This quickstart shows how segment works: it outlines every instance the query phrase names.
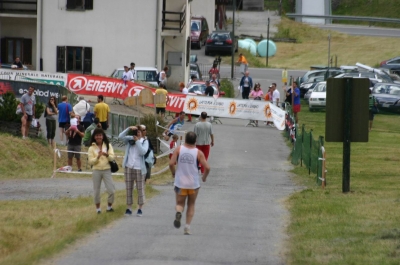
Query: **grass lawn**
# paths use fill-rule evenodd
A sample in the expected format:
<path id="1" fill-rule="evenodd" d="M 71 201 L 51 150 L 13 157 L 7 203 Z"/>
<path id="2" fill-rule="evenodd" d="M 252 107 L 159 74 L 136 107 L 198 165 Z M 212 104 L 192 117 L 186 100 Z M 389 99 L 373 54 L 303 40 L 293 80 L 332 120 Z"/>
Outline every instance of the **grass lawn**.
<path id="1" fill-rule="evenodd" d="M 274 36 L 280 38 L 293 38 L 297 39 L 297 43 L 292 43 L 276 42 L 277 52 L 274 56 L 269 57 L 268 67 L 273 68 L 302 69 L 309 69 L 313 65 L 327 65 L 328 57 L 328 35 L 331 34 L 331 39 L 330 56 L 337 56 L 337 66 L 344 65 L 354 65 L 358 62 L 364 64 L 374 67 L 379 67 L 379 62 L 399 55 L 400 38 L 373 37 L 365 36 L 352 36 L 334 31 L 324 30 L 304 24 L 295 22 L 283 17 L 281 21 L 278 25 L 278 33 Z M 235 54 L 235 62 L 239 53 L 243 53 L 249 62 L 249 67 L 266 68 L 266 61 L 265 57 L 252 56 L 247 50 L 239 49 L 239 52 Z M 230 64 L 231 61 L 230 56 L 224 56 L 221 63 Z M 333 66 L 336 60 L 333 57 Z"/>
<path id="2" fill-rule="evenodd" d="M 326 142 L 325 146 L 327 154 L 327 186 L 324 190 L 315 184 L 315 175 L 309 176 L 307 168 L 297 167 L 292 171 L 296 174 L 295 181 L 306 187 L 303 191 L 293 194 L 287 201 L 287 205 L 290 210 L 291 216 L 290 224 L 287 230 L 290 238 L 287 242 L 288 248 L 288 264 L 399 264 L 400 256 L 400 196 L 398 185 L 400 158 L 400 116 L 382 113 L 375 116 L 374 124 L 367 143 L 351 143 L 351 169 L 350 184 L 351 192 L 344 194 L 342 190 L 342 163 L 343 143 Z M 303 102 L 302 111 L 299 115 L 299 125 L 305 124 L 307 132 L 312 128 L 315 138 L 325 134 L 325 111 L 310 112 Z"/>
<path id="3" fill-rule="evenodd" d="M 125 211 L 126 191 L 117 191 L 115 195 L 114 213 L 104 213 L 96 215 L 92 197 L 83 197 L 72 199 L 68 198 L 57 200 L 11 201 L 2 201 L 0 205 L 0 265 L 10 264 L 15 265 L 40 264 L 41 260 L 52 256 L 81 238 L 100 229 L 123 216 Z M 5 151 L 0 152 L 0 181 L 12 179 L 50 178 L 53 168 L 53 152 L 44 140 L 38 139 L 23 140 L 19 137 L 14 137 L 7 134 L 0 133 L 0 149 Z M 159 193 L 150 185 L 155 184 L 162 185 L 173 181 L 169 169 L 163 173 L 151 177 L 146 188 L 146 198 L 149 199 Z M 153 172 L 157 172 L 168 166 L 169 160 L 167 156 L 158 160 Z M 82 174 L 67 174 L 57 173 L 56 177 L 71 178 L 90 178 L 92 175 Z M 57 167 L 66 166 L 66 153 L 62 153 L 61 158 L 57 159 Z M 124 181 L 123 176 L 114 176 L 114 181 Z M 103 210 L 106 200 L 107 194 L 102 194 Z M 120 172 L 124 172 L 121 166 L 122 158 L 118 160 L 120 167 Z M 91 170 L 85 168 L 85 159 L 83 155 L 83 170 Z M 134 197 L 138 196 L 135 191 Z M 123 152 L 117 154 L 122 156 Z"/>

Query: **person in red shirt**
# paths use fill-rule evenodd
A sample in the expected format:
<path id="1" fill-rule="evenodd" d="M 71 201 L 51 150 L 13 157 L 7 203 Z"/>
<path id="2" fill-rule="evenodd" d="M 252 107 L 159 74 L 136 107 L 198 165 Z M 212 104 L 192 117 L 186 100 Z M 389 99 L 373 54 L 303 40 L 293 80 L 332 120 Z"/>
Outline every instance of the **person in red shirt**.
<path id="1" fill-rule="evenodd" d="M 179 138 L 179 136 L 175 134 L 175 135 L 172 136 L 172 141 L 170 143 L 170 149 L 173 149 L 177 147 L 177 142 Z M 169 156 L 170 160 L 172 156 L 172 153 L 170 153 Z"/>
<path id="2" fill-rule="evenodd" d="M 219 69 L 218 69 L 216 64 L 213 64 L 210 70 L 209 71 L 209 77 L 211 80 L 212 76 L 213 75 L 215 74 L 218 79 L 219 77 Z"/>

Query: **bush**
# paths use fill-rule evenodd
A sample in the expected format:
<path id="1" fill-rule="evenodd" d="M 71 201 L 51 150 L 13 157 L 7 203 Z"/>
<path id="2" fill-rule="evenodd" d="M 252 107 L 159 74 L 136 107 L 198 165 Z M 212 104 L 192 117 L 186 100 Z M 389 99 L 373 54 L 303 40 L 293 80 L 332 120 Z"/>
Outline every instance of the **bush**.
<path id="1" fill-rule="evenodd" d="M 16 110 L 17 106 L 19 103 L 16 99 L 14 94 L 12 92 L 8 92 L 4 94 L 3 94 L 1 98 L 0 99 L 0 120 L 2 121 L 6 121 L 10 122 L 15 121 L 20 121 L 21 116 L 16 114 Z"/>
<path id="2" fill-rule="evenodd" d="M 140 117 L 140 124 L 142 124 L 146 126 L 147 136 L 150 137 L 157 137 L 161 135 L 164 130 L 162 128 L 158 128 L 158 133 L 156 133 L 156 119 L 154 118 L 157 118 L 157 120 L 161 126 L 165 127 L 167 123 L 158 115 L 156 116 L 153 114 L 146 114 L 142 117 Z"/>
<path id="3" fill-rule="evenodd" d="M 233 84 L 232 83 L 229 79 L 221 79 L 220 82 L 221 83 L 220 90 L 224 91 L 225 93 L 225 97 L 230 98 L 231 98 L 235 97 Z"/>

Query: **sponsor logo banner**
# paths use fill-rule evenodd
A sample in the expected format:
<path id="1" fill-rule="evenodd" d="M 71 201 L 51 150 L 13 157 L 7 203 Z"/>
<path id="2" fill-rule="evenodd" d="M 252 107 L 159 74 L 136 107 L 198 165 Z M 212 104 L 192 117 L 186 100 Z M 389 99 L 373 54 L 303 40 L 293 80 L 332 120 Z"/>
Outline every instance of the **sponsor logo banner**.
<path id="1" fill-rule="evenodd" d="M 214 116 L 230 118 L 265 121 L 273 121 L 278 130 L 283 130 L 285 127 L 285 111 L 274 105 L 269 102 L 254 100 L 239 100 L 231 98 L 218 98 L 199 96 L 186 96 L 183 110 L 187 113 L 200 115 L 204 110 L 210 116 Z"/>
<path id="2" fill-rule="evenodd" d="M 66 86 L 67 82 L 67 76 L 69 75 L 62 73 L 49 73 L 37 71 L 21 70 L 10 70 L 0 69 L 0 79 L 10 80 L 17 81 L 36 82 L 45 83 L 53 85 Z"/>
<path id="3" fill-rule="evenodd" d="M 96 96 L 101 94 L 106 97 L 118 98 L 123 100 L 129 97 L 139 96 L 141 90 L 146 88 L 151 90 L 154 95 L 155 89 L 132 82 L 125 82 L 119 79 L 105 77 L 76 74 L 68 74 L 68 89 L 75 94 L 90 95 Z M 186 95 L 178 94 L 168 93 L 170 100 L 166 108 L 167 111 L 176 112 L 182 111 L 185 100 Z"/>

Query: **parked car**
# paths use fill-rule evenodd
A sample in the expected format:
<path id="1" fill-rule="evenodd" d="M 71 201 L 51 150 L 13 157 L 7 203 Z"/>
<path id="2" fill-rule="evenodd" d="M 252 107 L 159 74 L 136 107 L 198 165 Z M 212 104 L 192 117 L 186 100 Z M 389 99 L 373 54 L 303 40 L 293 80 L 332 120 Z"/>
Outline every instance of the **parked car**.
<path id="1" fill-rule="evenodd" d="M 237 52 L 238 50 L 238 40 L 234 37 L 232 32 L 228 31 L 213 31 L 208 37 L 206 42 L 205 49 L 205 55 L 209 55 L 210 53 L 221 54 L 230 54 L 232 51 L 232 46 L 234 47 L 234 51 Z"/>
<path id="2" fill-rule="evenodd" d="M 199 95 L 204 94 L 206 87 L 205 81 L 195 81 L 190 84 L 188 88 L 188 93 L 194 95 Z M 211 85 L 214 89 L 214 95 L 218 95 L 218 97 L 222 97 L 225 96 L 225 92 L 223 91 L 219 91 L 217 85 L 212 83 Z"/>
<path id="3" fill-rule="evenodd" d="M 400 74 L 400 56 L 399 56 L 397 57 L 396 57 L 383 61 L 380 63 L 380 67 L 390 69 L 392 73 Z"/>
<path id="4" fill-rule="evenodd" d="M 206 18 L 202 16 L 192 16 L 191 21 L 191 45 L 198 48 L 199 49 L 201 49 L 201 45 L 205 45 L 209 31 L 208 24 Z"/>
<path id="5" fill-rule="evenodd" d="M 391 83 L 395 82 L 391 79 L 391 77 L 384 73 L 385 74 L 380 74 L 373 72 L 349 72 L 351 73 L 346 73 L 335 76 L 335 78 L 349 77 L 353 77 L 368 78 L 373 81 L 382 82 L 387 82 Z"/>
<path id="6" fill-rule="evenodd" d="M 386 109 L 390 111 L 398 112 L 399 114 L 400 110 L 400 86 L 399 84 L 387 83 L 377 83 L 372 90 L 372 95 L 376 98 L 377 102 L 378 108 Z"/>
<path id="7" fill-rule="evenodd" d="M 156 77 L 158 72 L 156 68 L 152 67 L 135 67 L 136 73 L 136 80 L 144 82 L 146 82 L 155 86 L 159 85 L 158 84 Z M 124 68 L 116 68 L 111 75 L 111 77 L 121 79 L 124 71 Z"/>
<path id="8" fill-rule="evenodd" d="M 324 76 L 315 76 L 317 77 L 312 77 L 310 78 L 306 81 L 302 83 L 301 84 L 299 88 L 300 90 L 300 96 L 301 98 L 305 98 L 305 94 L 309 91 L 313 89 L 318 82 L 324 81 Z"/>
<path id="9" fill-rule="evenodd" d="M 312 111 L 316 110 L 317 109 L 322 109 L 326 107 L 326 81 L 322 81 L 324 82 L 319 82 L 313 89 L 309 99 L 309 110 Z"/>
<path id="10" fill-rule="evenodd" d="M 189 79 L 191 79 L 191 76 L 195 75 L 197 80 L 202 80 L 202 75 L 199 65 L 196 63 L 190 63 L 190 72 Z"/>
<path id="11" fill-rule="evenodd" d="M 325 76 L 327 70 L 326 69 L 324 70 L 313 70 L 309 71 L 302 76 L 299 81 L 300 83 L 299 85 L 313 77 Z M 343 71 L 343 70 L 336 68 L 331 68 L 328 70 L 329 76 L 327 77 L 333 77 L 339 74 L 345 73 Z"/>

